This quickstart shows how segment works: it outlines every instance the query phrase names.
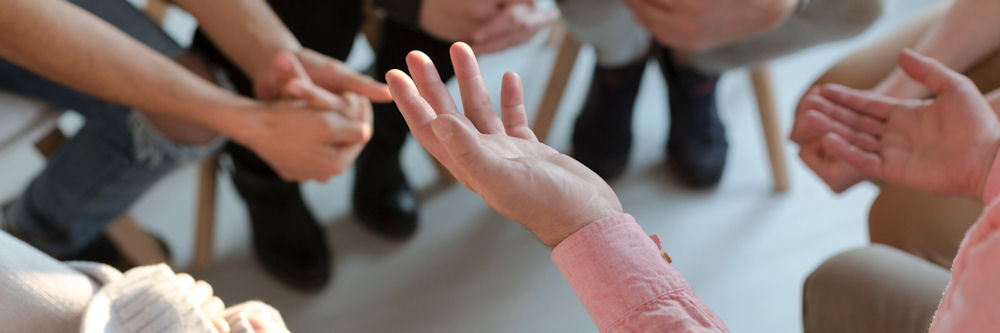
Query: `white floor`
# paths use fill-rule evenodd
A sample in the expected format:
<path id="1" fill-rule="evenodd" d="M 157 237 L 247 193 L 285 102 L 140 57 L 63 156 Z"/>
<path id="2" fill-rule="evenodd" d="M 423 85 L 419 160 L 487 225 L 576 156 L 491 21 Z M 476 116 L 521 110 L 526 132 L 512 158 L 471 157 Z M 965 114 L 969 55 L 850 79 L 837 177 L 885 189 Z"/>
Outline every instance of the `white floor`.
<path id="1" fill-rule="evenodd" d="M 349 212 L 351 172 L 324 184 L 308 183 L 304 188 L 309 205 L 324 224 L 335 255 L 335 278 L 324 291 L 308 295 L 286 288 L 262 271 L 251 255 L 246 212 L 227 177 L 220 177 L 215 266 L 195 275 L 212 283 L 221 297 L 231 303 L 257 298 L 277 306 L 294 332 L 589 332 L 597 330 L 548 258 L 548 251 L 521 227 L 490 210 L 473 193 L 459 186 L 434 190 L 435 172 L 421 148 L 411 142 L 405 150 L 405 165 L 414 184 L 426 188 L 419 232 L 413 239 L 401 243 L 385 242 L 358 226 Z M 746 72 L 727 73 L 719 87 L 719 99 L 732 146 L 726 175 L 717 190 L 693 192 L 680 187 L 662 165 L 667 114 L 664 83 L 654 63 L 650 65 L 641 91 L 635 117 L 636 142 L 628 175 L 613 185 L 629 213 L 633 214 L 649 233 L 659 233 L 676 266 L 734 332 L 800 332 L 800 287 L 807 273 L 831 254 L 866 243 L 866 210 L 877 191 L 865 184 L 839 196 L 831 193 L 796 159 L 794 144 L 786 145 L 793 187 L 786 193 L 774 194 L 754 99 Z M 927 6 L 932 0 L 891 0 L 886 17 L 866 34 L 848 41 L 823 46 L 774 62 L 773 73 L 783 129 L 791 127 L 792 107 L 805 86 L 839 58 Z M 133 211 L 147 229 L 168 239 L 178 268 L 189 264 L 193 249 L 195 167 L 187 167 L 169 176 L 142 198 Z M 539 101 L 554 54 L 541 37 L 525 47 L 480 59 L 492 93 L 498 94 L 501 72 L 512 70 L 522 73 L 530 105 Z M 567 150 L 571 123 L 582 102 L 593 63 L 591 50 L 583 50 L 549 141 L 557 149 Z M 41 166 L 42 160 L 26 147 L 17 157 L 0 161 L 0 196 L 13 196 Z M 359 67 L 371 59 L 371 51 L 361 48 L 350 60 Z"/>

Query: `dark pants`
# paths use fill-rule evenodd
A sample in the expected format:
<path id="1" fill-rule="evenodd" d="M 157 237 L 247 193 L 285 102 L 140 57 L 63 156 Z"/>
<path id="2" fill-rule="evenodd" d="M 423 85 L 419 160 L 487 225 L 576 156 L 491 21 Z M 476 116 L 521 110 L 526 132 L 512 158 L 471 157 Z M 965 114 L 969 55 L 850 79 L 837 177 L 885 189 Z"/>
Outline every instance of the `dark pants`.
<path id="1" fill-rule="evenodd" d="M 303 46 L 342 61 L 349 55 L 363 20 L 362 1 L 356 0 L 335 1 L 331 0 L 269 0 L 270 5 Z M 405 55 L 412 50 L 421 50 L 438 62 L 438 68 L 444 81 L 455 75 L 450 63 L 448 50 L 450 43 L 440 41 L 408 25 L 399 22 L 389 17 L 383 24 L 381 45 L 375 46 L 377 56 L 373 77 L 384 82 L 384 73 L 392 69 L 405 69 Z M 406 125 L 394 103 L 375 104 L 374 117 L 374 135 L 366 149 L 387 151 L 398 153 L 405 142 L 408 132 Z M 248 77 L 229 61 L 199 32 L 195 38 L 194 47 L 203 51 L 208 55 L 210 61 L 222 66 L 240 94 L 252 96 L 253 86 Z M 277 174 L 262 160 L 246 148 L 231 142 L 226 149 L 233 159 L 236 166 L 263 176 L 278 178 Z"/>

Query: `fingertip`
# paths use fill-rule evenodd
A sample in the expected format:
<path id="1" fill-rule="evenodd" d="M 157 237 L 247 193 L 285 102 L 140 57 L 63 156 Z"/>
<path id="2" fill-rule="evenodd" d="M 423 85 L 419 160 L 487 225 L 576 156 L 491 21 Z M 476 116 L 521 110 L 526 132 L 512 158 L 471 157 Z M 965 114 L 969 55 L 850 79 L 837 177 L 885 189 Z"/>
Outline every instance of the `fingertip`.
<path id="1" fill-rule="evenodd" d="M 459 41 L 454 43 L 451 47 L 450 52 L 452 56 L 461 55 L 468 55 L 475 56 L 474 52 L 471 47 L 471 46 L 464 42 Z"/>

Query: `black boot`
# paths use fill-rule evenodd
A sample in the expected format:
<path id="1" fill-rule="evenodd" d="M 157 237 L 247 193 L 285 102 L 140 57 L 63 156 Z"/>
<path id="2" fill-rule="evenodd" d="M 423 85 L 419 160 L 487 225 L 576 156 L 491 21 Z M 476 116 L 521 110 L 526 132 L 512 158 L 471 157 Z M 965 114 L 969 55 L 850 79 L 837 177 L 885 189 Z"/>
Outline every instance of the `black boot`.
<path id="1" fill-rule="evenodd" d="M 670 132 L 667 147 L 668 164 L 676 173 L 683 183 L 693 188 L 703 188 L 716 185 L 720 181 L 726 162 L 728 147 L 724 127 L 718 116 L 715 96 L 716 84 L 720 75 L 701 73 L 694 69 L 680 66 L 674 62 L 671 50 L 660 47 L 657 57 L 669 88 L 670 116 Z"/>
<path id="2" fill-rule="evenodd" d="M 617 68 L 596 67 L 586 101 L 575 123 L 572 139 L 572 156 L 606 180 L 611 180 L 620 176 L 626 168 L 632 143 L 632 113 L 646 63 L 644 56 L 641 61 Z"/>
<path id="3" fill-rule="evenodd" d="M 354 212 L 363 225 L 382 236 L 393 239 L 405 239 L 411 237 L 416 231 L 419 205 L 417 196 L 411 188 L 400 166 L 400 153 L 407 134 L 405 124 L 394 104 L 378 104 L 374 106 L 374 135 L 356 161 L 353 201 Z"/>
<path id="4" fill-rule="evenodd" d="M 323 231 L 306 206 L 300 192 L 299 184 L 284 181 L 263 164 L 257 165 L 258 160 L 244 148 L 231 145 L 228 149 L 234 161 L 233 182 L 248 208 L 253 230 L 254 250 L 259 260 L 266 270 L 291 287 L 303 290 L 314 290 L 324 287 L 330 279 L 332 267 L 330 250 L 327 244 Z"/>

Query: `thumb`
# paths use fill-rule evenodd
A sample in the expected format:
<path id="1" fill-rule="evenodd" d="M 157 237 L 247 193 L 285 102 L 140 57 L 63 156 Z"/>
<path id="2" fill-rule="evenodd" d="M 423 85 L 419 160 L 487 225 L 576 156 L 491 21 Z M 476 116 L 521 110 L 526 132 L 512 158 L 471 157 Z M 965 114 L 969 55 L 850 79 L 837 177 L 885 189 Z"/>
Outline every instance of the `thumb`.
<path id="1" fill-rule="evenodd" d="M 323 110 L 343 110 L 348 108 L 349 104 L 345 99 L 315 85 L 308 81 L 308 79 L 294 78 L 287 82 L 284 87 L 283 92 L 292 98 L 304 100 L 311 108 Z"/>
<path id="2" fill-rule="evenodd" d="M 927 57 L 909 49 L 905 49 L 901 54 L 899 58 L 899 64 L 901 68 L 908 76 L 921 84 L 936 95 L 940 95 L 946 92 L 967 89 L 976 89 L 975 85 L 966 77 L 952 70 L 935 59 Z"/>
<path id="3" fill-rule="evenodd" d="M 475 174 L 487 170 L 494 162 L 494 157 L 481 145 L 479 136 L 466 125 L 452 115 L 441 115 L 432 122 L 432 129 L 439 142 L 443 145 L 452 162 L 450 170 L 471 174 L 475 178 Z"/>
<path id="4" fill-rule="evenodd" d="M 345 77 L 346 90 L 359 94 L 377 103 L 384 103 L 391 102 L 393 98 L 387 85 L 379 82 L 366 75 L 358 73 L 351 73 Z"/>

